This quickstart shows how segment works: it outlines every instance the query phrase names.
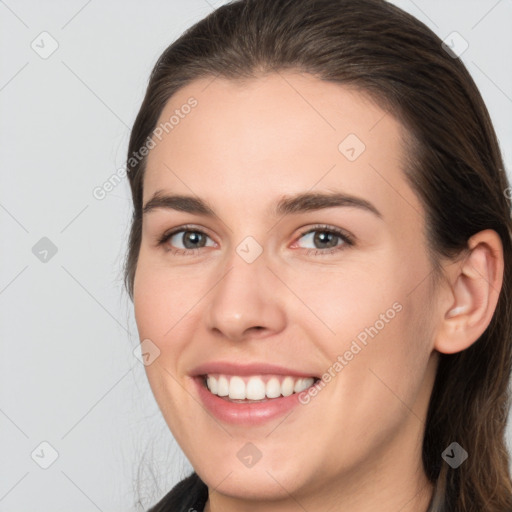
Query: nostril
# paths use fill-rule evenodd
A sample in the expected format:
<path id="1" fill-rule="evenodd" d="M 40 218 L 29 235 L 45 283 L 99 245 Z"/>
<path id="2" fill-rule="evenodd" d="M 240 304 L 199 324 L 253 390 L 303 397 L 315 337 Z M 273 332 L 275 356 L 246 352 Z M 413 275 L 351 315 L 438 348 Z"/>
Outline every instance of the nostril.
<path id="1" fill-rule="evenodd" d="M 247 332 L 255 331 L 256 332 L 260 332 L 265 330 L 265 327 L 261 326 L 254 326 L 249 329 L 248 330 Z"/>

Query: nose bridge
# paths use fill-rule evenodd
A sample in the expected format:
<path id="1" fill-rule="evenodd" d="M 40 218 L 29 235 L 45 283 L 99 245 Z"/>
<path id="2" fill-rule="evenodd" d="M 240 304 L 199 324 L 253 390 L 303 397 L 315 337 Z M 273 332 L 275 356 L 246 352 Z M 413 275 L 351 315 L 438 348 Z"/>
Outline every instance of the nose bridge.
<path id="1" fill-rule="evenodd" d="M 231 251 L 230 255 L 222 263 L 221 277 L 209 295 L 209 300 L 206 320 L 208 329 L 221 331 L 228 338 L 233 340 L 242 339 L 250 329 L 275 331 L 283 328 L 285 315 L 275 293 L 275 283 L 269 282 L 276 279 L 267 267 L 268 261 L 265 251 L 252 237 L 248 237 Z"/>

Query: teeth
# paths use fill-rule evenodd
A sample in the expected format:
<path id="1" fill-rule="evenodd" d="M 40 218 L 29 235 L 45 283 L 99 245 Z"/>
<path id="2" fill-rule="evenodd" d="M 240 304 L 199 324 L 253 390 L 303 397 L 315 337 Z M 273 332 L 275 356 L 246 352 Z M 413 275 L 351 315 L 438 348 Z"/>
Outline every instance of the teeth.
<path id="1" fill-rule="evenodd" d="M 255 400 L 260 400 L 265 398 L 266 394 L 266 387 L 264 382 L 260 379 L 256 377 L 251 377 L 248 382 L 245 390 L 245 394 L 244 398 Z"/>
<path id="2" fill-rule="evenodd" d="M 267 382 L 266 387 L 266 394 L 267 398 L 276 398 L 280 396 L 281 396 L 281 385 L 279 381 L 276 377 L 273 377 Z"/>
<path id="3" fill-rule="evenodd" d="M 285 396 L 290 396 L 294 391 L 295 380 L 291 377 L 285 377 L 281 386 L 281 393 Z"/>
<path id="4" fill-rule="evenodd" d="M 218 385 L 217 392 L 218 396 L 228 396 L 229 392 L 229 383 L 226 377 L 222 376 L 218 379 Z M 215 380 L 214 376 L 209 378 L 211 378 Z"/>
<path id="5" fill-rule="evenodd" d="M 242 378 L 238 377 L 231 377 L 229 384 L 229 399 L 245 399 L 246 395 L 245 384 Z"/>
<path id="6" fill-rule="evenodd" d="M 210 376 L 208 376 L 207 381 L 207 386 L 210 391 L 214 394 L 218 394 L 218 380 Z"/>
<path id="7" fill-rule="evenodd" d="M 206 379 L 207 388 L 214 394 L 223 397 L 228 397 L 233 400 L 262 400 L 266 398 L 277 398 L 281 396 L 287 396 L 303 391 L 313 385 L 315 379 L 311 377 L 305 378 L 298 378 L 290 376 L 281 377 L 277 376 L 253 376 L 249 377 L 216 375 L 208 375 Z"/>

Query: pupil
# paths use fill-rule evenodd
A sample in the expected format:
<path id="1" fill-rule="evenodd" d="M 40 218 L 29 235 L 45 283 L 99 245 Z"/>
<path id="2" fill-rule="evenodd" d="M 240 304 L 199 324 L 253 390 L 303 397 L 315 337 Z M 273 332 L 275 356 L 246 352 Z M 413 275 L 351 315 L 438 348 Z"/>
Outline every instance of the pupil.
<path id="1" fill-rule="evenodd" d="M 197 243 L 195 242 L 198 242 L 201 236 L 201 234 L 196 232 L 187 232 L 184 236 L 184 244 L 186 248 L 193 248 L 198 247 Z M 192 242 L 192 246 L 187 246 L 188 242 Z"/>
<path id="2" fill-rule="evenodd" d="M 326 232 L 319 232 L 315 237 L 315 243 L 325 244 L 333 241 L 336 237 L 337 236 L 332 233 Z M 335 244 L 330 243 L 329 247 L 333 247 L 337 244 L 333 243 Z"/>

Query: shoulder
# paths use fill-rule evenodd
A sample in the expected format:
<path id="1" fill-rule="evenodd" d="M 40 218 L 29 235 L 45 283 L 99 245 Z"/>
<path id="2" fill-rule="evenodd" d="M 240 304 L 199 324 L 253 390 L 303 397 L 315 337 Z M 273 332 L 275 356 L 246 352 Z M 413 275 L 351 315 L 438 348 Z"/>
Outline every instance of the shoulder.
<path id="1" fill-rule="evenodd" d="M 147 512 L 203 512 L 208 496 L 208 489 L 205 483 L 201 481 L 197 473 L 194 472 L 174 486 L 169 493 L 164 496 L 159 502 L 150 508 Z"/>

